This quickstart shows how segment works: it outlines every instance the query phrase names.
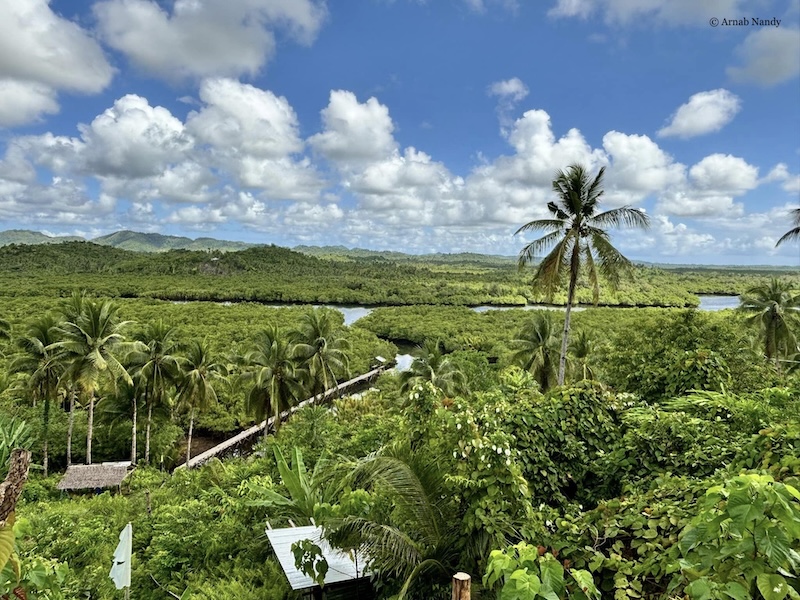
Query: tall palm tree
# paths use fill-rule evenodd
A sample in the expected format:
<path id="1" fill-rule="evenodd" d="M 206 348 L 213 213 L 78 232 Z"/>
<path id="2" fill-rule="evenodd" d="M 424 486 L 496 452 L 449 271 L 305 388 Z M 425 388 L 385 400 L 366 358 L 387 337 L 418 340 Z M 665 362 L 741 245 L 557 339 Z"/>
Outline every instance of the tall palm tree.
<path id="1" fill-rule="evenodd" d="M 787 356 L 798 351 L 796 338 L 792 330 L 792 325 L 796 324 L 798 315 L 800 315 L 800 293 L 793 289 L 790 282 L 772 278 L 769 283 L 755 286 L 746 291 L 741 300 L 740 310 L 754 314 L 748 320 L 752 323 L 760 323 L 764 340 L 764 352 L 766 357 L 775 361 L 776 369 L 781 372 L 780 358 L 781 354 Z"/>
<path id="2" fill-rule="evenodd" d="M 118 356 L 129 351 L 130 346 L 126 343 L 122 331 L 130 322 L 119 322 L 118 307 L 109 301 L 95 301 L 84 298 L 81 303 L 81 311 L 79 315 L 71 314 L 72 319 L 61 324 L 56 330 L 61 338 L 48 348 L 56 349 L 60 358 L 65 362 L 65 374 L 83 393 L 88 400 L 88 412 L 86 458 L 87 465 L 92 463 L 92 450 L 95 396 L 101 379 L 105 378 L 115 385 L 118 378 L 132 384 L 130 376 L 122 364 Z"/>
<path id="3" fill-rule="evenodd" d="M 147 464 L 150 460 L 150 449 L 153 407 L 162 407 L 166 400 L 167 390 L 178 381 L 179 371 L 177 330 L 174 326 L 166 324 L 162 319 L 147 325 L 143 330 L 136 332 L 133 337 L 138 346 L 130 354 L 128 359 L 144 390 L 144 397 L 147 413 L 144 460 Z M 137 415 L 134 405 L 133 427 L 136 428 Z"/>
<path id="4" fill-rule="evenodd" d="M 349 369 L 349 358 L 346 352 L 350 349 L 350 344 L 337 329 L 337 325 L 329 309 L 317 308 L 302 316 L 299 328 L 295 333 L 296 351 L 297 355 L 307 361 L 312 384 L 310 389 L 315 396 L 337 385 L 338 381 L 337 376 L 347 376 Z"/>
<path id="5" fill-rule="evenodd" d="M 213 383 L 214 379 L 224 373 L 224 367 L 211 352 L 207 343 L 194 340 L 187 347 L 185 356 L 180 359 L 180 374 L 177 401 L 190 409 L 190 422 L 188 434 L 186 462 L 188 468 L 191 455 L 193 428 L 196 410 L 205 410 L 218 399 Z"/>
<path id="6" fill-rule="evenodd" d="M 279 429 L 281 420 L 280 416 L 282 412 L 292 407 L 304 393 L 302 382 L 307 378 L 307 371 L 302 365 L 295 352 L 295 345 L 273 323 L 256 336 L 254 349 L 247 353 L 245 357 L 246 369 L 242 376 L 243 382 L 250 387 L 246 400 L 246 410 L 260 421 L 270 416 L 274 416 L 274 428 Z M 269 428 L 265 427 L 264 433 L 265 439 Z"/>
<path id="7" fill-rule="evenodd" d="M 467 384 L 465 376 L 452 361 L 450 357 L 445 353 L 441 340 L 434 341 L 426 339 L 422 346 L 418 346 L 417 355 L 411 364 L 409 369 L 400 374 L 401 391 L 405 393 L 421 382 L 428 381 L 448 395 L 453 395 L 466 392 Z"/>
<path id="8" fill-rule="evenodd" d="M 66 444 L 66 461 L 68 467 L 72 464 L 72 442 L 76 404 L 78 394 L 78 390 L 76 385 L 65 373 L 63 378 L 67 396 L 69 415 Z M 84 302 L 88 299 L 85 290 L 73 292 L 69 299 L 63 302 L 59 309 L 61 316 L 63 322 L 73 322 L 77 320 L 83 312 Z M 60 356 L 60 360 L 64 360 L 64 356 Z"/>
<path id="9" fill-rule="evenodd" d="M 530 372 L 539 385 L 542 391 L 546 391 L 552 387 L 556 381 L 559 352 L 559 344 L 557 328 L 552 316 L 549 312 L 542 311 L 536 314 L 532 320 L 526 324 L 516 338 L 510 342 L 513 349 L 512 362 Z"/>
<path id="10" fill-rule="evenodd" d="M 776 243 L 776 247 L 780 246 L 782 243 L 796 240 L 800 240 L 800 208 L 795 208 L 790 211 L 793 223 L 795 227 L 786 232 Z"/>
<path id="11" fill-rule="evenodd" d="M 632 268 L 632 264 L 610 242 L 609 235 L 605 228 L 624 226 L 649 228 L 649 218 L 639 209 L 624 207 L 598 212 L 603 183 L 604 168 L 592 179 L 586 169 L 577 163 L 556 174 L 552 187 L 558 198 L 546 204 L 552 218 L 531 221 L 519 228 L 514 235 L 529 231 L 546 231 L 544 236 L 526 245 L 521 251 L 519 257 L 520 268 L 533 262 L 534 257 L 552 248 L 539 264 L 534 277 L 534 286 L 542 290 L 551 299 L 568 274 L 569 282 L 558 374 L 558 385 L 564 384 L 571 315 L 579 275 L 584 269 L 592 287 L 595 305 L 599 298 L 598 274 L 604 277 L 614 289 L 618 285 L 622 272 Z"/>
<path id="12" fill-rule="evenodd" d="M 57 398 L 59 381 L 64 370 L 63 363 L 59 361 L 53 346 L 58 340 L 58 328 L 61 323 L 53 314 L 48 313 L 31 322 L 24 336 L 17 340 L 17 345 L 20 351 L 9 367 L 11 372 L 28 374 L 28 378 L 25 386 L 29 392 L 35 407 L 37 400 L 42 402 L 43 408 L 42 424 L 43 452 L 43 465 L 44 477 L 48 475 L 49 454 L 48 449 L 51 402 Z"/>

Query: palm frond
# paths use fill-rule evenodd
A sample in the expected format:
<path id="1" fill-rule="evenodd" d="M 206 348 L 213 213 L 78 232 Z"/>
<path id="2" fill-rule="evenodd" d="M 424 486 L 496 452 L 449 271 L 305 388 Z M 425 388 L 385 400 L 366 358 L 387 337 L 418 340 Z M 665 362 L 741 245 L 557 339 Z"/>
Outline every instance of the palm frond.
<path id="1" fill-rule="evenodd" d="M 591 244 L 596 253 L 596 257 L 600 267 L 600 272 L 609 283 L 614 290 L 618 287 L 621 277 L 624 272 L 629 272 L 633 267 L 632 263 L 617 250 L 610 242 L 605 233 L 598 230 L 591 235 Z"/>
<path id="2" fill-rule="evenodd" d="M 557 231 L 546 235 L 539 239 L 529 243 L 521 250 L 518 260 L 518 268 L 522 269 L 525 266 L 532 263 L 537 256 L 543 253 L 554 244 L 556 244 L 562 236 L 562 231 Z"/>
<path id="3" fill-rule="evenodd" d="M 538 220 L 530 221 L 519 228 L 514 234 L 515 235 L 528 231 L 535 231 L 548 230 L 559 231 L 563 230 L 566 225 L 565 220 L 553 219 L 540 219 Z"/>
<path id="4" fill-rule="evenodd" d="M 649 229 L 649 216 L 639 209 L 624 206 L 619 208 L 613 209 L 594 215 L 590 219 L 591 226 L 599 228 L 606 227 L 635 227 L 645 229 Z"/>

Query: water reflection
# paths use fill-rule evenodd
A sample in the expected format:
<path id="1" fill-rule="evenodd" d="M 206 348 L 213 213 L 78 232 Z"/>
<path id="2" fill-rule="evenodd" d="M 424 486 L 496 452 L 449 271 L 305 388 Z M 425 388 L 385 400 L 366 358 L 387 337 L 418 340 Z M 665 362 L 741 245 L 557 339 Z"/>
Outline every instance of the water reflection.
<path id="1" fill-rule="evenodd" d="M 395 370 L 399 372 L 403 372 L 409 370 L 414 359 L 414 356 L 410 354 L 396 354 L 395 359 L 396 363 Z"/>

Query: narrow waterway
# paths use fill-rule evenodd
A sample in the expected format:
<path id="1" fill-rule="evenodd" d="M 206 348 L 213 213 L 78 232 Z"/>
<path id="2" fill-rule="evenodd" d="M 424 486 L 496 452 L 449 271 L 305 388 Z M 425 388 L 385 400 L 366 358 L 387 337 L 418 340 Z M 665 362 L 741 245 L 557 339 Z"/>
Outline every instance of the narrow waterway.
<path id="1" fill-rule="evenodd" d="M 740 296 L 716 295 L 698 295 L 700 302 L 697 310 L 706 311 L 716 311 L 735 308 L 739 306 Z M 308 306 L 316 307 L 323 306 L 337 310 L 344 315 L 344 325 L 349 326 L 358 320 L 371 314 L 375 308 L 360 306 L 349 306 L 330 304 L 321 305 L 317 304 L 312 304 Z M 564 306 L 538 304 L 523 306 L 499 306 L 485 305 L 470 307 L 474 312 L 481 313 L 496 310 L 549 310 L 564 311 Z M 267 305 L 275 308 L 298 306 L 298 304 L 286 303 L 271 303 Z M 189 304 L 194 301 L 173 301 L 174 304 Z M 224 306 L 229 306 L 236 303 L 228 301 L 218 303 Z M 573 307 L 573 311 L 581 311 L 586 309 L 584 306 Z"/>
<path id="2" fill-rule="evenodd" d="M 716 311 L 735 308 L 739 306 L 740 300 L 739 296 L 707 295 L 699 295 L 700 303 L 697 310 L 706 311 Z M 344 315 L 344 324 L 349 326 L 358 320 L 370 314 L 374 309 L 369 307 L 330 305 L 323 305 L 339 311 Z M 494 310 L 513 310 L 517 309 L 528 310 L 553 310 L 564 311 L 564 306 L 540 305 L 531 305 L 514 307 L 483 305 L 472 307 L 475 312 L 482 313 Z M 586 307 L 574 307 L 572 311 L 583 311 Z"/>

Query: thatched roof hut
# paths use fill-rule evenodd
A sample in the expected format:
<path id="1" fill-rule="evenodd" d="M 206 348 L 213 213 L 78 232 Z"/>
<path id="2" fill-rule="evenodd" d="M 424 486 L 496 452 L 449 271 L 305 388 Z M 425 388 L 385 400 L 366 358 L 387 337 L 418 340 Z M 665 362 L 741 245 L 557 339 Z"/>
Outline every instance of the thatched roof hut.
<path id="1" fill-rule="evenodd" d="M 130 462 L 109 462 L 100 464 L 82 465 L 70 465 L 56 488 L 63 491 L 95 489 L 119 488 L 124 480 L 132 470 Z"/>

